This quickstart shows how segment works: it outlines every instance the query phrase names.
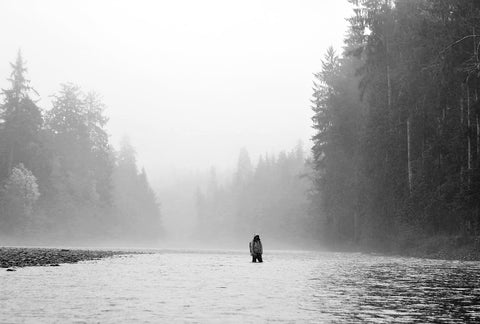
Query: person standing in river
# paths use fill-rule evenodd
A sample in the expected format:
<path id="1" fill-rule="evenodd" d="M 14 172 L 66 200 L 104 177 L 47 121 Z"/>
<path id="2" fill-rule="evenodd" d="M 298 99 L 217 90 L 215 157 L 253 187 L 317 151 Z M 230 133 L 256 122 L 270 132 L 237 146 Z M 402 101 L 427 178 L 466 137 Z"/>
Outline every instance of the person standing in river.
<path id="1" fill-rule="evenodd" d="M 262 244 L 260 239 L 259 235 L 255 235 L 252 241 L 249 243 L 250 253 L 252 257 L 252 262 L 257 262 L 257 259 L 259 262 L 263 262 L 262 258 L 263 250 Z"/>

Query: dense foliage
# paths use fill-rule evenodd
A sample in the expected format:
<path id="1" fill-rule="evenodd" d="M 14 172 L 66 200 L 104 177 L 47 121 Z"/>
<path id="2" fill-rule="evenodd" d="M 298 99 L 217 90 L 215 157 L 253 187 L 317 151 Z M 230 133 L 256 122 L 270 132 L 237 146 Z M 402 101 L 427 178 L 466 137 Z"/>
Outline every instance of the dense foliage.
<path id="1" fill-rule="evenodd" d="M 315 77 L 313 104 L 315 133 L 313 151 L 315 191 L 312 196 L 312 204 L 320 218 L 323 229 L 322 236 L 330 242 L 357 242 L 370 243 L 387 247 L 393 243 L 403 245 L 413 243 L 416 239 L 438 235 L 478 235 L 480 228 L 480 122 L 479 80 L 480 76 L 480 6 L 477 0 L 350 0 L 354 8 L 343 54 L 339 56 L 330 49 L 324 59 L 322 69 Z"/>
<path id="2" fill-rule="evenodd" d="M 77 85 L 63 84 L 54 98 L 50 109 L 42 110 L 32 96 L 39 96 L 27 81 L 25 64 L 19 52 L 16 62 L 11 65 L 10 87 L 2 92 L 4 101 L 0 106 L 0 240 L 4 242 L 48 242 L 47 237 L 58 241 L 82 239 L 157 239 L 161 233 L 159 208 L 144 171 L 138 172 L 133 148 L 127 143 L 123 143 L 120 152 L 115 152 L 111 147 L 106 129 L 107 119 L 104 113 L 105 107 L 99 95 L 92 92 L 85 95 Z"/>

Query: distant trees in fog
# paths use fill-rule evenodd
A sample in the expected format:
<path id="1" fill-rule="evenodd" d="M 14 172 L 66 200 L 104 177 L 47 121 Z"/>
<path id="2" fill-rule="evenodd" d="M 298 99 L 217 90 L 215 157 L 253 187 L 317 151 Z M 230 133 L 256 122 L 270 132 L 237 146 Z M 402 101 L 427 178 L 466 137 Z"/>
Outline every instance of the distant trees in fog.
<path id="1" fill-rule="evenodd" d="M 260 157 L 256 163 L 252 162 L 246 150 L 242 149 L 239 155 L 237 167 L 230 179 L 219 184 L 215 170 L 212 169 L 205 188 L 199 188 L 197 195 L 198 234 L 207 242 L 232 241 L 244 241 L 249 238 L 255 233 L 261 233 L 271 243 L 282 243 L 289 246 L 310 243 L 315 239 L 314 220 L 308 212 L 308 198 L 309 182 L 306 178 L 308 171 L 305 161 L 305 156 L 301 143 L 295 149 L 289 152 L 282 152 L 277 155 L 267 155 Z"/>
<path id="2" fill-rule="evenodd" d="M 129 234 L 137 238 L 148 237 L 157 237 L 162 234 L 161 220 L 160 216 L 159 207 L 153 190 L 150 186 L 147 177 L 146 172 L 143 168 L 139 172 L 136 161 L 135 151 L 127 138 L 123 138 L 118 152 L 116 156 L 116 166 L 113 173 L 113 197 L 115 202 L 115 211 L 119 221 L 114 227 L 119 234 L 128 229 Z"/>
<path id="3" fill-rule="evenodd" d="M 23 242 L 32 242 L 47 236 L 59 239 L 114 239 L 155 238 L 161 234 L 159 208 L 144 171 L 138 173 L 133 148 L 126 149 L 124 144 L 118 153 L 112 149 L 105 126 L 108 120 L 104 113 L 105 107 L 99 95 L 93 92 L 84 94 L 78 86 L 69 83 L 61 85 L 59 92 L 53 96 L 52 108 L 44 110 L 40 108 L 33 97 L 38 95 L 26 77 L 27 70 L 20 52 L 9 76 L 10 87 L 2 92 L 4 100 L 0 107 L 0 239 L 12 236 L 22 237 Z"/>
<path id="4" fill-rule="evenodd" d="M 369 242 L 383 246 L 412 244 L 412 239 L 441 234 L 478 234 L 480 230 L 480 101 L 479 97 L 480 65 L 480 6 L 478 1 L 468 0 L 441 1 L 427 0 L 407 0 L 389 1 L 354 0 L 355 14 L 350 20 L 350 29 L 346 39 L 344 53 L 338 57 L 331 49 L 326 54 L 321 71 L 315 75 L 313 102 L 315 135 L 313 148 L 315 176 L 315 191 L 312 202 L 323 228 L 322 236 L 331 242 Z"/>

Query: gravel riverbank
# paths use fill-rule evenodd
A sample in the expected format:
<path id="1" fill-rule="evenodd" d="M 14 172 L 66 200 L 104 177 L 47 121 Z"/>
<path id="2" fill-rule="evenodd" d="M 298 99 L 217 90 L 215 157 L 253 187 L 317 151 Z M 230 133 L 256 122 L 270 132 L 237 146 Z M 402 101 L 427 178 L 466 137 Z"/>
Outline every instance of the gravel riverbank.
<path id="1" fill-rule="evenodd" d="M 17 267 L 38 266 L 57 266 L 63 263 L 74 263 L 87 260 L 94 260 L 117 255 L 134 253 L 135 252 L 119 251 L 93 250 L 63 249 L 43 248 L 28 248 L 6 247 L 0 247 L 0 268 L 6 268 L 10 271 Z"/>

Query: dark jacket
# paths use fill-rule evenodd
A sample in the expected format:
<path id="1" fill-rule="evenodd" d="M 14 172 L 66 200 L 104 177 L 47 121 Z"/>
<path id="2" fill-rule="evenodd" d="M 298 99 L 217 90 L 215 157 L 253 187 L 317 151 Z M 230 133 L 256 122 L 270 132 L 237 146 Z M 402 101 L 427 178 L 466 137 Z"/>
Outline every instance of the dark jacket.
<path id="1" fill-rule="evenodd" d="M 263 249 L 261 241 L 259 240 L 257 241 L 253 240 L 249 243 L 250 253 L 251 255 L 256 254 L 263 254 Z"/>

